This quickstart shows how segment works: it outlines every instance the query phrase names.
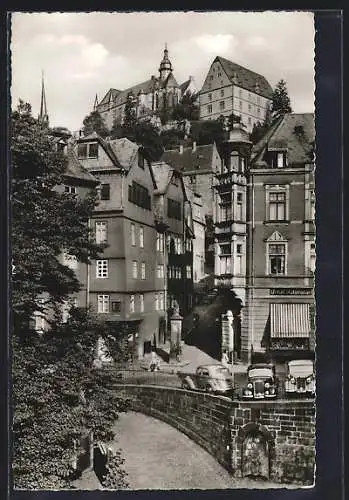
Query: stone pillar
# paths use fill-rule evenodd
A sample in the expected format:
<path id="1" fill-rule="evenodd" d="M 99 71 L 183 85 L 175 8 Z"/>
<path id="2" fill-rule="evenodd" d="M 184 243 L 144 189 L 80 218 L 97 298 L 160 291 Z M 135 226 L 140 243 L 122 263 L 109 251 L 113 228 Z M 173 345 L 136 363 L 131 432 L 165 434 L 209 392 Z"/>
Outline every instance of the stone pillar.
<path id="1" fill-rule="evenodd" d="M 170 319 L 171 342 L 170 351 L 170 357 L 172 358 L 176 358 L 176 347 L 181 345 L 181 340 L 182 324 L 183 318 L 179 313 L 179 312 L 176 308 Z"/>

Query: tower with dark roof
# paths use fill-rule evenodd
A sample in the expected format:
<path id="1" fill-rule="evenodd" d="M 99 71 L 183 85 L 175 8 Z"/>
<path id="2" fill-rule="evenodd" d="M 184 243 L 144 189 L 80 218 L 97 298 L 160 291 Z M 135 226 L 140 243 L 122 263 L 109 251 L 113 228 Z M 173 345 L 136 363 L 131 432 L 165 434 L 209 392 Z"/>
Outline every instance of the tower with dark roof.
<path id="1" fill-rule="evenodd" d="M 41 95 L 40 112 L 38 116 L 38 119 L 43 125 L 48 126 L 49 122 L 49 116 L 48 118 L 46 99 L 44 81 L 44 75 L 42 71 L 42 78 Z"/>
<path id="2" fill-rule="evenodd" d="M 171 61 L 169 60 L 168 53 L 167 44 L 165 44 L 164 55 L 162 60 L 160 64 L 159 70 L 160 76 L 160 80 L 163 81 L 167 78 L 169 74 L 173 72 L 173 69 Z"/>

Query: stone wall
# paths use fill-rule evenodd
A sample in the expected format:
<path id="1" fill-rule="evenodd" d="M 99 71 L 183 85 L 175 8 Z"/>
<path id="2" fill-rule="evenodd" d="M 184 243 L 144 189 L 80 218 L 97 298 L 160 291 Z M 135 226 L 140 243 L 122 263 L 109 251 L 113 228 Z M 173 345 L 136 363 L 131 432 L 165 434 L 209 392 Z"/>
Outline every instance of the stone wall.
<path id="1" fill-rule="evenodd" d="M 305 484 L 312 484 L 314 475 L 315 451 L 315 408 L 313 400 L 252 402 L 232 401 L 228 398 L 198 392 L 166 387 L 116 384 L 114 388 L 130 399 L 132 409 L 149 415 L 164 421 L 187 435 L 211 454 L 228 470 L 237 477 L 247 475 L 245 448 L 246 440 L 257 438 L 265 451 L 267 464 L 265 476 L 275 481 Z"/>

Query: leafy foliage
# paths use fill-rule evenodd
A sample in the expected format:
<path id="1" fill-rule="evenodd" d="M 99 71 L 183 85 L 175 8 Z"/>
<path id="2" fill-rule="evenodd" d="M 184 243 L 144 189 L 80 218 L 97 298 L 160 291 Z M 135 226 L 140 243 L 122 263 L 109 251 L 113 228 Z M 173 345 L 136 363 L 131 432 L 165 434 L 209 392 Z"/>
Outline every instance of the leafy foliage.
<path id="1" fill-rule="evenodd" d="M 114 372 L 106 373 L 93 370 L 92 365 L 97 336 L 105 334 L 103 328 L 84 311 L 77 309 L 71 311 L 71 317 L 67 324 L 57 325 L 48 332 L 39 337 L 32 332 L 19 336 L 15 334 L 13 338 L 13 398 L 14 408 L 13 431 L 14 454 L 13 469 L 15 487 L 28 489 L 35 488 L 58 488 L 67 486 L 73 474 L 72 458 L 74 454 L 74 440 L 78 440 L 84 431 L 93 430 L 95 440 L 110 441 L 113 437 L 111 426 L 118 417 L 118 412 L 127 410 L 127 402 L 119 398 L 106 388 L 113 382 Z"/>
<path id="2" fill-rule="evenodd" d="M 161 157 L 163 150 L 163 142 L 158 130 L 155 126 L 148 122 L 141 121 L 139 122 L 135 122 L 132 126 L 128 127 L 118 124 L 115 122 L 112 129 L 111 134 L 112 139 L 125 137 L 132 141 L 137 143 L 142 146 L 145 153 L 151 161 L 156 161 Z"/>
<path id="3" fill-rule="evenodd" d="M 103 138 L 109 135 L 110 132 L 106 125 L 104 120 L 101 115 L 98 111 L 92 111 L 89 115 L 84 118 L 83 123 L 83 131 L 85 136 L 95 132 Z"/>
<path id="4" fill-rule="evenodd" d="M 123 129 L 128 130 L 132 131 L 136 125 L 137 121 L 135 103 L 135 101 L 132 95 L 129 95 L 126 102 L 125 106 L 125 110 L 123 124 Z"/>
<path id="5" fill-rule="evenodd" d="M 204 121 L 192 122 L 191 133 L 192 139 L 197 142 L 198 145 L 212 144 L 214 141 L 218 145 L 224 141 L 226 137 L 226 132 L 223 126 L 223 121 L 219 119 L 215 120 L 210 120 Z"/>
<path id="6" fill-rule="evenodd" d="M 288 93 L 286 83 L 282 78 L 277 84 L 273 92 L 272 99 L 272 111 L 273 115 L 277 115 L 278 116 L 287 114 L 292 112 L 291 103 Z"/>
<path id="7" fill-rule="evenodd" d="M 109 459 L 106 468 L 107 471 L 101 482 L 104 488 L 114 490 L 119 489 L 127 489 L 129 486 L 126 474 L 122 467 L 124 463 L 124 460 L 121 455 L 121 453 L 119 450 L 115 452 L 114 456 Z"/>
<path id="8" fill-rule="evenodd" d="M 187 119 L 193 121 L 199 120 L 199 107 L 197 104 L 197 94 L 189 95 L 185 94 L 182 98 L 180 102 L 173 109 L 171 114 L 173 120 L 182 120 Z"/>
<path id="9" fill-rule="evenodd" d="M 95 199 L 93 193 L 83 199 L 59 191 L 56 187 L 63 184 L 66 167 L 66 157 L 60 152 L 56 152 L 49 130 L 41 127 L 37 120 L 32 117 L 30 105 L 21 101 L 16 112 L 12 112 L 12 141 L 11 145 L 12 161 L 12 253 L 15 272 L 12 281 L 12 302 L 15 326 L 26 325 L 35 310 L 40 310 L 37 297 L 45 295 L 46 307 L 52 307 L 80 289 L 80 284 L 72 270 L 60 262 L 63 248 L 80 261 L 87 263 L 91 257 L 95 259 L 102 247 L 95 245 L 90 237 L 87 221 L 95 205 Z"/>

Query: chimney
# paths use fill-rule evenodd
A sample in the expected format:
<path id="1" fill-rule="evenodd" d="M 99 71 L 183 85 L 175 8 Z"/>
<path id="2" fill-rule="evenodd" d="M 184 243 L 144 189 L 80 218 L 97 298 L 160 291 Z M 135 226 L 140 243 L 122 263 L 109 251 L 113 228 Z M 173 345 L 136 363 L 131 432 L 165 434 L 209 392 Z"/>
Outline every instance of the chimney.
<path id="1" fill-rule="evenodd" d="M 197 144 L 196 141 L 193 141 L 192 147 L 192 151 L 195 152 L 197 148 Z"/>
<path id="2" fill-rule="evenodd" d="M 179 147 L 179 153 L 182 154 L 183 154 L 183 144 L 180 144 Z"/>

